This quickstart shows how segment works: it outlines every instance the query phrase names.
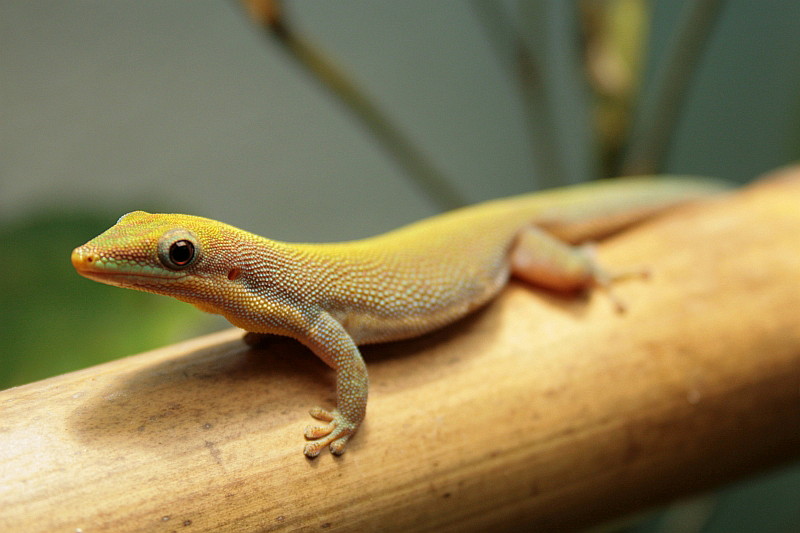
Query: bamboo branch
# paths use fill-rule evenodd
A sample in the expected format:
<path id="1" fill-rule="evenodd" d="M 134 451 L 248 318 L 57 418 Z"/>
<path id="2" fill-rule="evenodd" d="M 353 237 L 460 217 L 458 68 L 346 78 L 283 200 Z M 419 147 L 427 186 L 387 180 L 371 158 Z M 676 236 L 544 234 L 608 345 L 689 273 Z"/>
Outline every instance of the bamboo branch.
<path id="1" fill-rule="evenodd" d="M 302 428 L 311 421 L 305 410 L 316 404 L 331 406 L 334 393 L 331 372 L 299 344 L 283 339 L 257 351 L 242 344 L 237 331 L 227 331 L 0 393 L 0 528 L 7 531 L 241 531 L 312 528 L 396 531 L 483 531 L 489 529 L 551 529 L 583 526 L 712 487 L 800 456 L 800 325 L 798 279 L 800 268 L 800 167 L 780 178 L 702 205 L 690 206 L 602 243 L 598 252 L 603 263 L 621 269 L 648 265 L 652 278 L 621 283 L 617 289 L 629 307 L 621 316 L 601 293 L 584 300 L 562 298 L 515 283 L 486 309 L 440 332 L 415 340 L 365 348 L 372 381 L 368 419 L 341 459 L 326 453 L 312 462 L 302 455 Z"/>

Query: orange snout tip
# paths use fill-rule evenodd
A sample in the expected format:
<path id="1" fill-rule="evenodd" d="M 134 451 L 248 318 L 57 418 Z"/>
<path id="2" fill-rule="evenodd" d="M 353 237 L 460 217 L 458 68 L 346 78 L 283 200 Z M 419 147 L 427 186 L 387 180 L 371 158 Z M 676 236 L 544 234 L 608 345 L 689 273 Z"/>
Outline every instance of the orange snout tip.
<path id="1" fill-rule="evenodd" d="M 80 272 L 86 271 L 94 261 L 94 257 L 93 254 L 89 253 L 82 246 L 74 249 L 71 254 L 71 261 L 75 269 Z"/>

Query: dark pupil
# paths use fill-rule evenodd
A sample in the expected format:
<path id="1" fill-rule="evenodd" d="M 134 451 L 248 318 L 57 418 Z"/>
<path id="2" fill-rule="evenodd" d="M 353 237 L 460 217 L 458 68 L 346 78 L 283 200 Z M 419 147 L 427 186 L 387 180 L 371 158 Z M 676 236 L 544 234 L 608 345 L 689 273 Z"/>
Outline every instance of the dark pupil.
<path id="1" fill-rule="evenodd" d="M 169 251 L 170 260 L 177 266 L 185 266 L 191 261 L 194 255 L 194 245 L 190 242 L 186 240 L 179 240 L 172 244 Z"/>

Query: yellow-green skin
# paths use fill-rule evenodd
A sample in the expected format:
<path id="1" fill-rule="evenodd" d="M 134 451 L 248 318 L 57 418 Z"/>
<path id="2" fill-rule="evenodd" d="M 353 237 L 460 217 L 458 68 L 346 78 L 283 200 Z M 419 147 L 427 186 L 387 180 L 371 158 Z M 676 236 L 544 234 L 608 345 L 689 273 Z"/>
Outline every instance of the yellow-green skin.
<path id="1" fill-rule="evenodd" d="M 356 345 L 413 337 L 449 324 L 491 300 L 502 288 L 512 274 L 541 285 L 568 290 L 609 282 L 587 254 L 566 244 L 599 238 L 670 206 L 720 191 L 720 184 L 687 180 L 626 179 L 573 187 L 497 200 L 439 215 L 376 237 L 349 242 L 321 244 L 294 244 L 270 240 L 213 220 L 188 215 L 133 212 L 121 217 L 113 227 L 72 252 L 72 262 L 80 274 L 104 283 L 172 296 L 207 311 L 225 316 L 231 323 L 250 332 L 286 335 L 300 340 L 337 372 L 337 408 L 331 411 L 315 408 L 310 414 L 327 424 L 306 428 L 306 455 L 313 458 L 326 446 L 339 455 L 365 416 L 368 386 L 367 370 Z M 192 243 L 195 252 L 187 265 L 175 265 L 170 258 L 170 247 L 178 241 Z"/>

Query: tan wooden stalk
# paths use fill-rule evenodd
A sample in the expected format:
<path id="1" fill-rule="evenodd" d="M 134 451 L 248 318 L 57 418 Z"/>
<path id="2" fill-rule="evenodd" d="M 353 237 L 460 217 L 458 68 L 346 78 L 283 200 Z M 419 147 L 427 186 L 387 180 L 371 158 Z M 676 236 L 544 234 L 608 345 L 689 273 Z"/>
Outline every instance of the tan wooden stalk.
<path id="1" fill-rule="evenodd" d="M 334 530 L 369 531 L 468 531 L 569 528 L 589 525 L 773 467 L 800 455 L 800 169 L 792 168 L 777 178 L 707 203 L 689 206 L 627 232 L 599 246 L 601 262 L 615 269 L 649 268 L 650 280 L 630 279 L 614 287 L 629 309 L 621 315 L 601 292 L 572 300 L 515 283 L 486 309 L 444 330 L 415 340 L 364 348 L 372 381 L 367 421 L 340 459 L 326 452 L 314 461 L 303 457 L 302 429 L 312 421 L 306 411 L 314 405 L 333 406 L 333 374 L 300 345 L 281 338 L 262 348 L 250 349 L 234 329 L 0 393 L 0 530 L 62 532 Z"/>

